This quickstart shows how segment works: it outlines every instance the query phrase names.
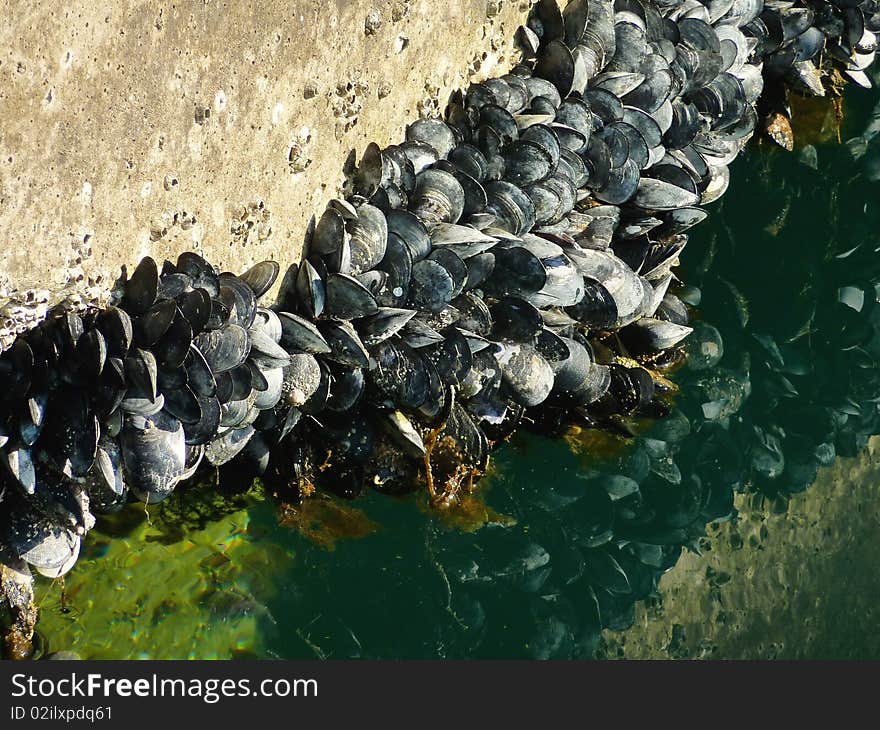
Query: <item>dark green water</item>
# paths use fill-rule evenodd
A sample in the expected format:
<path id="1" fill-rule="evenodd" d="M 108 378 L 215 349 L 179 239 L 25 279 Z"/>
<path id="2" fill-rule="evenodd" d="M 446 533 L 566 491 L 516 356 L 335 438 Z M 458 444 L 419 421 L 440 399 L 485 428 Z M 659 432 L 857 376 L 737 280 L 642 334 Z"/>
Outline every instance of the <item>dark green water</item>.
<path id="1" fill-rule="evenodd" d="M 837 142 L 816 142 L 816 169 L 809 150 L 790 154 L 756 145 L 734 165 L 729 192 L 692 235 L 679 272 L 699 317 L 690 365 L 672 376 L 681 389 L 669 417 L 629 439 L 570 434 L 568 440 L 523 433 L 496 452 L 494 473 L 484 480 L 470 512 L 440 518 L 415 499 L 398 500 L 373 494 L 354 503 L 321 502 L 300 520 L 311 534 L 279 523 L 278 509 L 255 493 L 239 497 L 232 508 L 207 505 L 204 491 L 183 495 L 149 515 L 136 505 L 94 533 L 67 584 L 63 606 L 60 587 L 44 581 L 38 592 L 44 613 L 39 627 L 51 650 L 73 649 L 86 658 L 170 657 L 396 658 L 585 657 L 605 654 L 602 629 L 625 632 L 635 620 L 637 605 L 662 601 L 661 573 L 674 568 L 683 551 L 704 546 L 707 522 L 737 519 L 734 494 L 755 494 L 749 504 L 778 506 L 810 488 L 822 468 L 863 452 L 871 435 L 880 432 L 880 313 L 876 286 L 880 281 L 880 210 L 877 183 L 868 181 L 871 153 L 858 162 Z M 842 138 L 860 135 L 880 94 L 849 90 Z M 773 551 L 757 550 L 746 561 L 774 561 Z M 764 597 L 769 612 L 775 603 L 772 592 Z"/>

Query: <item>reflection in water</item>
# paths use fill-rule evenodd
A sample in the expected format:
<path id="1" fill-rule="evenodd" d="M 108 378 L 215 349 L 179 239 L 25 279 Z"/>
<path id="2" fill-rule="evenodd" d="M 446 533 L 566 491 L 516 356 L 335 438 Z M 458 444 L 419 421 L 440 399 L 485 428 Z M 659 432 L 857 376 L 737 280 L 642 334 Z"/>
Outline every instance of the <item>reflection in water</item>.
<path id="1" fill-rule="evenodd" d="M 880 575 L 872 566 L 880 548 L 878 525 L 880 495 L 880 442 L 876 437 L 859 457 L 838 459 L 833 466 L 821 469 L 815 485 L 792 500 L 769 500 L 743 496 L 737 499 L 738 518 L 711 527 L 700 554 L 688 553 L 661 579 L 659 597 L 637 607 L 635 625 L 627 632 L 606 632 L 601 656 L 633 658 L 724 658 L 735 659 L 780 658 L 877 658 L 880 654 L 880 635 L 875 629 L 880 619 L 877 598 L 880 593 Z"/>
<path id="2" fill-rule="evenodd" d="M 41 627 L 55 650 L 74 644 L 86 656 L 169 656 L 170 645 L 190 656 L 229 656 L 240 652 L 283 657 L 575 657 L 616 654 L 624 639 L 603 640 L 602 629 L 628 630 L 643 598 L 656 614 L 658 578 L 677 563 L 683 552 L 721 544 L 705 540 L 707 522 L 728 520 L 726 539 L 753 551 L 765 541 L 760 528 L 745 537 L 740 529 L 769 500 L 780 510 L 788 496 L 809 488 L 821 466 L 860 452 L 879 427 L 877 402 L 880 395 L 877 284 L 880 213 L 871 197 L 876 188 L 854 166 L 847 147 L 819 145 L 796 156 L 758 150 L 736 163 L 731 193 L 694 234 L 683 264 L 681 296 L 695 308 L 701 321 L 694 334 L 689 365 L 674 376 L 681 389 L 669 418 L 642 429 L 629 441 L 591 432 L 570 432 L 565 440 L 525 434 L 501 450 L 481 493 L 487 504 L 471 503 L 469 529 L 417 511 L 412 501 L 368 497 L 353 505 L 325 504 L 324 515 L 287 516 L 284 528 L 269 505 L 245 502 L 234 545 L 224 545 L 223 521 L 194 521 L 203 529 L 152 544 L 157 551 L 128 564 L 138 547 L 107 560 L 88 555 L 68 581 L 68 602 L 78 618 L 71 624 L 59 610 L 59 590 L 48 590 Z M 152 585 L 174 585 L 175 604 L 162 611 L 165 590 L 142 591 L 117 577 L 149 568 Z M 849 124 L 864 128 L 869 100 L 862 94 L 849 108 Z M 96 645 L 102 621 L 112 626 L 129 620 L 134 638 L 115 634 Z M 666 654 L 700 655 L 679 629 Z M 757 494 L 750 506 L 744 519 L 737 516 L 733 494 Z M 716 610 L 691 620 L 715 622 L 717 636 L 724 632 L 724 617 Z M 705 580 L 707 596 L 727 579 L 715 573 Z M 169 512 L 171 505 L 155 515 L 157 530 Z M 208 555 L 198 552 L 199 541 L 214 544 Z M 783 600 L 765 588 L 761 601 Z M 772 565 L 771 549 L 754 558 Z M 181 581 L 171 563 L 192 580 Z M 195 519 L 178 507 L 189 525 Z M 173 641 L 186 634 L 186 647 Z"/>

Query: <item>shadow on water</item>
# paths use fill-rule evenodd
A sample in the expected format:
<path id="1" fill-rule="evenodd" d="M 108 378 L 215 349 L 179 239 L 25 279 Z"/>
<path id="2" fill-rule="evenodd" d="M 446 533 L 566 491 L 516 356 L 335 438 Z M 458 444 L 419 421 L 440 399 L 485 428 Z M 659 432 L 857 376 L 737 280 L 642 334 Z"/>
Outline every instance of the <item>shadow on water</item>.
<path id="1" fill-rule="evenodd" d="M 125 511 L 130 523 L 117 525 L 125 540 L 95 540 L 68 580 L 64 607 L 58 587 L 41 583 L 42 629 L 52 649 L 75 648 L 87 657 L 174 656 L 377 657 L 381 658 L 538 657 L 567 658 L 612 655 L 605 630 L 626 631 L 638 616 L 645 618 L 659 602 L 658 579 L 677 564 L 683 552 L 707 548 L 706 523 L 739 524 L 738 506 L 785 512 L 787 500 L 811 486 L 821 468 L 863 452 L 870 436 L 880 432 L 880 386 L 877 288 L 880 278 L 880 212 L 875 201 L 877 190 L 843 145 L 820 143 L 790 155 L 761 145 L 735 163 L 730 192 L 692 236 L 679 273 L 698 320 L 691 342 L 689 365 L 674 376 L 681 389 L 670 416 L 629 440 L 573 429 L 563 440 L 522 433 L 496 453 L 493 472 L 464 512 L 442 518 L 420 509 L 417 501 L 371 495 L 352 504 L 318 499 L 303 513 L 278 512 L 252 492 L 230 508 L 195 497 L 173 500 L 150 517 Z M 850 90 L 844 138 L 863 130 L 878 94 Z M 775 593 L 767 589 L 756 606 L 771 612 Z M 757 552 L 761 535 L 750 548 L 760 561 L 774 561 L 773 551 Z"/>

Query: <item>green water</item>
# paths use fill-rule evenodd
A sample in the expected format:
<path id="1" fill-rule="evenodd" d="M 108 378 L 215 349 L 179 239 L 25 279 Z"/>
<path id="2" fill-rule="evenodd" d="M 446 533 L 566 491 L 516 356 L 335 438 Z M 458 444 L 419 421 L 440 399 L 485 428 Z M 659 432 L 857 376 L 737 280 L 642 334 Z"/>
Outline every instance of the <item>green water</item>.
<path id="1" fill-rule="evenodd" d="M 724 356 L 707 368 L 686 367 L 672 377 L 681 388 L 669 418 L 640 431 L 636 439 L 572 432 L 562 439 L 522 433 L 495 454 L 493 471 L 466 510 L 443 516 L 429 512 L 421 498 L 396 499 L 373 494 L 352 503 L 316 499 L 295 523 L 255 490 L 231 500 L 211 499 L 212 489 L 191 490 L 148 512 L 140 504 L 97 526 L 67 584 L 40 582 L 41 631 L 48 651 L 73 650 L 85 658 L 367 657 L 372 658 L 603 657 L 633 623 L 665 620 L 654 608 L 664 602 L 662 573 L 674 574 L 681 553 L 710 549 L 719 526 L 742 525 L 744 503 L 751 511 L 796 509 L 804 491 L 824 489 L 814 478 L 842 458 L 862 455 L 871 435 L 880 432 L 876 282 L 880 282 L 878 185 L 867 180 L 871 156 L 856 163 L 845 148 L 821 139 L 815 145 L 819 169 L 810 167 L 810 150 L 789 154 L 756 144 L 733 167 L 730 191 L 692 235 L 679 272 L 683 281 L 700 288 L 696 349 L 701 358 L 715 351 L 709 324 L 721 334 Z M 880 94 L 849 90 L 842 138 L 860 135 Z M 605 527 L 579 496 L 614 493 L 609 543 L 596 533 Z M 759 535 L 738 549 L 744 565 L 777 559 Z M 768 612 L 797 586 L 781 583 L 762 593 L 757 610 Z M 693 621 L 715 621 L 715 636 L 726 633 L 716 613 L 703 619 L 699 591 L 690 612 Z"/>

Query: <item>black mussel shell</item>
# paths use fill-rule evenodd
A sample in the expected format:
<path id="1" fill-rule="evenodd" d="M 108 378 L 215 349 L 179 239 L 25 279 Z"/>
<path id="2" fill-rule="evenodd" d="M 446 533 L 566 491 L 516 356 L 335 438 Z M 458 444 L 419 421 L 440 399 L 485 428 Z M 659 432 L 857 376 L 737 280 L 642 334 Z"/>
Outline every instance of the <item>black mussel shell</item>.
<path id="1" fill-rule="evenodd" d="M 187 274 L 192 280 L 194 288 L 203 288 L 210 297 L 214 298 L 218 296 L 220 287 L 216 270 L 204 258 L 193 252 L 183 252 L 178 257 L 176 267 L 179 272 Z"/>
<path id="2" fill-rule="evenodd" d="M 165 368 L 174 369 L 182 366 L 189 352 L 193 339 L 193 330 L 188 320 L 179 313 L 154 349 L 159 365 Z"/>
<path id="3" fill-rule="evenodd" d="M 176 302 L 172 298 L 158 302 L 134 320 L 134 330 L 135 340 L 139 347 L 148 348 L 155 344 L 166 332 L 174 319 L 177 312 Z"/>
<path id="4" fill-rule="evenodd" d="M 135 269 L 130 279 L 126 282 L 122 302 L 122 307 L 131 314 L 139 315 L 147 311 L 156 300 L 158 293 L 159 272 L 155 260 L 150 257 L 144 257 Z"/>
<path id="5" fill-rule="evenodd" d="M 266 260 L 258 263 L 253 266 L 241 275 L 240 279 L 251 288 L 254 294 L 257 299 L 261 298 L 272 286 L 277 278 L 280 270 L 278 262 Z"/>
<path id="6" fill-rule="evenodd" d="M 375 314 L 378 310 L 376 299 L 362 283 L 353 277 L 345 274 L 330 274 L 326 282 L 326 311 L 328 315 L 345 320 L 357 319 Z"/>
<path id="7" fill-rule="evenodd" d="M 278 312 L 282 330 L 281 343 L 289 352 L 298 353 L 323 354 L 330 352 L 330 346 L 315 324 L 297 315 L 286 312 Z"/>
<path id="8" fill-rule="evenodd" d="M 104 336 L 108 356 L 122 358 L 126 356 L 133 340 L 133 327 L 131 319 L 127 312 L 117 307 L 109 306 L 100 313 L 96 320 L 96 326 Z"/>
<path id="9" fill-rule="evenodd" d="M 202 354 L 214 374 L 225 372 L 245 362 L 250 351 L 251 343 L 248 333 L 244 328 L 233 323 L 224 328 L 202 333 L 194 339 L 194 343 Z"/>

